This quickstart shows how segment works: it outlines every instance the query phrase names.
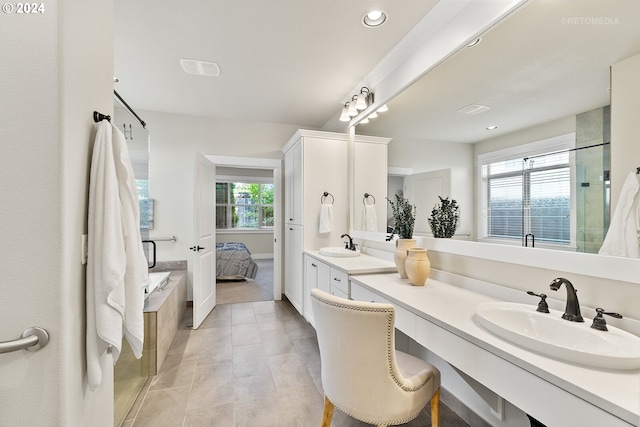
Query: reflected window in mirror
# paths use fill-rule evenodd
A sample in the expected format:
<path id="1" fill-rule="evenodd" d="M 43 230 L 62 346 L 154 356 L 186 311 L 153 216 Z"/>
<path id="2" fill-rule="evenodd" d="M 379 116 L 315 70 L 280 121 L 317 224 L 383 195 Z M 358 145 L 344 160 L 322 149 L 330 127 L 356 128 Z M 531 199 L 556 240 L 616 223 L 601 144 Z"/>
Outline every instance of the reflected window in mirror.
<path id="1" fill-rule="evenodd" d="M 486 241 L 596 253 L 601 245 L 609 225 L 609 143 L 601 139 L 584 142 L 576 141 L 576 133 L 481 155 L 478 157 L 479 209 L 479 240 Z"/>

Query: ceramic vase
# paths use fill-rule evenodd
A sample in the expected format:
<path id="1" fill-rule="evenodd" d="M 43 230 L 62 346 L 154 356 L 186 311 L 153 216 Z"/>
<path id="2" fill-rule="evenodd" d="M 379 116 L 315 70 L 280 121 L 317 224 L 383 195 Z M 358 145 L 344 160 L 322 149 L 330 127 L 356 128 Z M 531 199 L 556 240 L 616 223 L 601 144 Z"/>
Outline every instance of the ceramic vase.
<path id="1" fill-rule="evenodd" d="M 394 257 L 394 260 L 399 273 L 401 279 L 406 279 L 408 278 L 405 267 L 405 261 L 407 257 L 407 249 L 416 247 L 416 239 L 397 239 L 396 242 L 396 249 Z"/>
<path id="2" fill-rule="evenodd" d="M 430 261 L 427 255 L 427 250 L 422 248 L 411 248 L 407 250 L 408 254 L 405 263 L 406 273 L 411 284 L 417 286 L 423 286 L 425 283 L 430 271 Z"/>

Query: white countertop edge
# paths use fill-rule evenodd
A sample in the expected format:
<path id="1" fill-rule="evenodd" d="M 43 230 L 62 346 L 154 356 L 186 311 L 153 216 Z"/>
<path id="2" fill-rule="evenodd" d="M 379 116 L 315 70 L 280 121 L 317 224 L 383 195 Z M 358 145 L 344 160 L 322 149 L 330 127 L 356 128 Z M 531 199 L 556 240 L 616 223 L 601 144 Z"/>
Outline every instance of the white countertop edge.
<path id="1" fill-rule="evenodd" d="M 319 250 L 305 250 L 304 253 L 330 265 L 350 275 L 374 274 L 381 273 L 390 273 L 397 272 L 397 268 L 393 261 L 383 260 L 373 256 L 362 253 L 356 257 L 328 257 L 320 254 Z"/>
<path id="2" fill-rule="evenodd" d="M 633 425 L 640 425 L 640 371 L 608 370 L 588 367 L 564 362 L 541 355 L 505 341 L 492 334 L 477 323 L 473 309 L 464 316 L 459 310 L 453 321 L 447 321 L 420 309 L 416 304 L 420 302 L 419 298 L 409 298 L 410 303 L 388 292 L 400 279 L 398 273 L 392 274 L 361 275 L 350 279 L 369 289 L 380 294 L 394 303 L 495 355 L 539 377 Z M 435 284 L 445 285 L 469 296 L 477 303 L 498 300 L 488 296 L 429 278 L 426 287 L 411 287 L 414 291 L 408 292 L 414 294 Z M 639 385 L 635 390 L 621 389 L 615 385 L 621 377 L 629 377 L 630 383 Z M 386 290 L 379 286 L 380 282 L 386 279 L 387 283 L 383 285 Z M 606 395 L 618 397 L 613 399 L 602 397 Z M 464 309 L 457 305 L 456 309 Z"/>

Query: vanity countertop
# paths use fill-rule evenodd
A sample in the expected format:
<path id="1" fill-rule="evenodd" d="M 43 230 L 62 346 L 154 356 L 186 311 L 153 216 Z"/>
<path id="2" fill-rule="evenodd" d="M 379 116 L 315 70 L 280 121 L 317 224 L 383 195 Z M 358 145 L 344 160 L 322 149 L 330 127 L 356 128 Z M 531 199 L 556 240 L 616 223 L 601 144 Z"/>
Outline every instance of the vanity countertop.
<path id="1" fill-rule="evenodd" d="M 374 274 L 379 273 L 393 273 L 397 272 L 397 268 L 394 262 L 386 260 L 362 253 L 356 257 L 348 257 L 344 258 L 338 257 L 328 257 L 320 254 L 319 250 L 306 250 L 305 253 L 350 275 Z"/>
<path id="2" fill-rule="evenodd" d="M 640 425 L 640 370 L 606 370 L 564 362 L 535 353 L 501 339 L 485 329 L 476 322 L 474 309 L 477 304 L 497 299 L 429 278 L 425 286 L 412 286 L 395 273 L 362 275 L 351 278 L 352 286 L 354 282 L 377 293 L 391 302 L 495 355 L 564 390 L 624 420 L 632 425 Z"/>

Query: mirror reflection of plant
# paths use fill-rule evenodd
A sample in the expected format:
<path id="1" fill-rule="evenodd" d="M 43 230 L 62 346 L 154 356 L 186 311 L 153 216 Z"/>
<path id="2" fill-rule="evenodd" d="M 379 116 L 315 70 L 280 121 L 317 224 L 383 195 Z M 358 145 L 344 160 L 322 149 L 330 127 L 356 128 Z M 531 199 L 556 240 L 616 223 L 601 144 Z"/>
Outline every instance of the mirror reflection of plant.
<path id="1" fill-rule="evenodd" d="M 439 196 L 440 201 L 432 210 L 431 216 L 428 220 L 433 236 L 439 238 L 449 238 L 453 237 L 457 228 L 459 216 L 459 206 L 455 199 L 449 200 L 449 197 L 443 198 Z"/>
<path id="2" fill-rule="evenodd" d="M 387 197 L 386 199 L 391 206 L 394 219 L 394 233 L 397 234 L 400 239 L 412 239 L 416 213 L 416 206 L 411 204 L 408 199 L 406 199 L 401 191 L 395 194 L 396 201 L 395 203 Z"/>

